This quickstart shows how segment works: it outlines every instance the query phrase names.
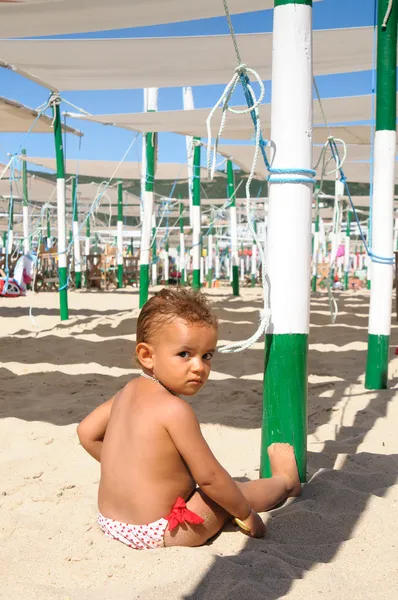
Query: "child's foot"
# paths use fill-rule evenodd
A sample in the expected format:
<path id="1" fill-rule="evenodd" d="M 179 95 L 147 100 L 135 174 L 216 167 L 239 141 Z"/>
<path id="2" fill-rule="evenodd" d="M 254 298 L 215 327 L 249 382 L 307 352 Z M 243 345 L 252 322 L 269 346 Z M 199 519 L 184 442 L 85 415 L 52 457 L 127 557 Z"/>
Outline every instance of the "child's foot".
<path id="1" fill-rule="evenodd" d="M 287 443 L 273 443 L 268 449 L 268 453 L 273 477 L 274 476 L 284 477 L 287 484 L 288 497 L 295 497 L 300 495 L 301 488 L 294 451 L 293 447 Z"/>

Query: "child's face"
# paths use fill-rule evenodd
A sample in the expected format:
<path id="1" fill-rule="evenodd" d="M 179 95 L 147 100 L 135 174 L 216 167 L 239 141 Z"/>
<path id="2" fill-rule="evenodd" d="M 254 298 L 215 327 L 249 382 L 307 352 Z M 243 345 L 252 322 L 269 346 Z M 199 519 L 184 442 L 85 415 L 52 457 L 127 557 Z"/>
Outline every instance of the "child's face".
<path id="1" fill-rule="evenodd" d="M 195 394 L 201 389 L 208 379 L 211 368 L 211 360 L 216 349 L 218 334 L 217 329 L 208 325 L 196 324 L 190 324 L 178 318 L 163 327 L 155 334 L 151 344 L 153 365 L 152 370 L 156 378 L 160 380 L 164 385 L 179 394 L 190 396 Z"/>

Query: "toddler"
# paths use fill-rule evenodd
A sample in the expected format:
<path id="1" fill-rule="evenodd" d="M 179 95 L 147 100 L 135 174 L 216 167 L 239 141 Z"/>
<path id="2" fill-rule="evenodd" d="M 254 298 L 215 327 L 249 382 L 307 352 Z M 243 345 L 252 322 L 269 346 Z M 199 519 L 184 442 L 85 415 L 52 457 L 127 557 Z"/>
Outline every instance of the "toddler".
<path id="1" fill-rule="evenodd" d="M 136 549 L 151 549 L 167 546 L 200 546 L 219 532 L 227 521 L 234 519 L 244 532 L 253 537 L 265 536 L 265 526 L 258 513 L 268 510 L 287 498 L 300 494 L 300 485 L 293 448 L 288 444 L 272 444 L 268 450 L 272 471 L 272 478 L 241 483 L 235 482 L 214 456 L 202 434 L 198 420 L 190 404 L 180 396 L 195 396 L 205 384 L 209 376 L 218 338 L 218 322 L 205 296 L 187 289 L 165 288 L 149 300 L 142 309 L 137 322 L 136 357 L 142 369 L 141 376 L 132 380 L 112 398 L 98 407 L 78 425 L 79 440 L 88 453 L 102 464 L 98 498 L 99 514 L 98 523 L 105 534 Z"/>

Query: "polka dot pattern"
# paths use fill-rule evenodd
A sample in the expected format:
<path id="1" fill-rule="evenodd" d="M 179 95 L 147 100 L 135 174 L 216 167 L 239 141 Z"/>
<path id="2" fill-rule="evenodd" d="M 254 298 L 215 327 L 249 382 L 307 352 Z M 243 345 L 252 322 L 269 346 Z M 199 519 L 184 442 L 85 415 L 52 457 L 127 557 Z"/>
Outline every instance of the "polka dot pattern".
<path id="1" fill-rule="evenodd" d="M 164 534 L 169 521 L 162 518 L 155 522 L 147 525 L 134 525 L 128 524 L 104 517 L 102 514 L 99 514 L 98 523 L 105 535 L 121 542 L 132 548 L 139 550 L 155 549 L 164 546 Z"/>

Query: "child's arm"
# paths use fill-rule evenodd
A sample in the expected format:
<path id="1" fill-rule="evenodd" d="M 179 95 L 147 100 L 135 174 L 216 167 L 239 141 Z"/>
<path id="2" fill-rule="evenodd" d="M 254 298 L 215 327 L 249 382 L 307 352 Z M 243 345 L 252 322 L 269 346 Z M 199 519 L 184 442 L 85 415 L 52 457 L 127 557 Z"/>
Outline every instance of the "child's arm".
<path id="1" fill-rule="evenodd" d="M 100 462 L 103 441 L 109 420 L 112 407 L 115 397 L 114 397 L 99 406 L 80 422 L 77 428 L 77 434 L 80 442 L 84 449 L 94 458 Z"/>
<path id="2" fill-rule="evenodd" d="M 179 398 L 168 411 L 166 427 L 178 451 L 186 463 L 195 481 L 208 496 L 233 516 L 245 521 L 251 513 L 251 507 L 241 491 L 232 478 L 216 459 L 202 435 L 198 421 L 192 408 Z"/>

